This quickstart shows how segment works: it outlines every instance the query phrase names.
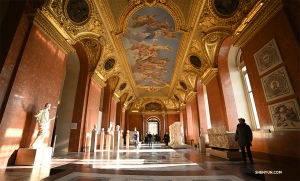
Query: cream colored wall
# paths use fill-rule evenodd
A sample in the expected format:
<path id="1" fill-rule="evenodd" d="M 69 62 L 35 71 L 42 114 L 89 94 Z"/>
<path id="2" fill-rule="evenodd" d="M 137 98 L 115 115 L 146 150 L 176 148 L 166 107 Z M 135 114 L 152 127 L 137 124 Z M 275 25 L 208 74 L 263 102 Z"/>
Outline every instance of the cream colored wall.
<path id="1" fill-rule="evenodd" d="M 57 113 L 58 117 L 56 125 L 56 130 L 55 134 L 57 135 L 56 143 L 54 153 L 61 152 L 68 152 L 69 141 L 71 125 L 73 113 L 74 104 L 75 100 L 76 90 L 80 68 L 79 63 L 78 57 L 76 53 L 72 53 L 74 54 L 69 54 L 68 57 L 66 68 L 65 78 L 63 88 L 61 95 L 61 99 L 59 107 Z"/>
<path id="2" fill-rule="evenodd" d="M 234 95 L 236 103 L 236 105 L 238 116 L 239 117 L 245 118 L 247 124 L 252 126 L 251 127 L 253 130 L 253 128 L 250 121 L 250 116 L 246 98 L 245 95 L 245 91 L 243 85 L 242 79 L 239 71 L 237 67 L 237 63 L 238 53 L 240 49 L 239 47 L 235 47 L 231 46 L 228 57 L 228 67 L 230 72 L 230 76 L 233 88 Z M 237 119 L 237 123 L 238 125 L 238 121 Z"/>

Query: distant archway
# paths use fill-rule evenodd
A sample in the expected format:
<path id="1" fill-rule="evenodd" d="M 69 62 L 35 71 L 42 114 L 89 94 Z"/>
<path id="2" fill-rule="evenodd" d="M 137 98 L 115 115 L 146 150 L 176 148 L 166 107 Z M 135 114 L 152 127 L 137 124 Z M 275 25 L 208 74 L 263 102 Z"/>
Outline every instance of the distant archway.
<path id="1" fill-rule="evenodd" d="M 151 132 L 150 133 L 155 135 L 160 133 L 160 119 L 158 117 L 152 116 L 153 117 L 149 117 L 147 120 L 147 129 L 146 127 L 147 133 Z"/>

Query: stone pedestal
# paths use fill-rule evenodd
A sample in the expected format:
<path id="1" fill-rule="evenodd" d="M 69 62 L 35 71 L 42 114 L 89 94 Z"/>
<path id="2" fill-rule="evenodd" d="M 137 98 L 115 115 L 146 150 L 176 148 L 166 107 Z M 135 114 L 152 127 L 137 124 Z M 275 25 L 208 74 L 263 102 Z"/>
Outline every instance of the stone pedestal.
<path id="1" fill-rule="evenodd" d="M 31 166 L 38 165 L 46 164 L 50 164 L 51 160 L 52 151 L 52 147 L 47 147 L 49 148 L 32 149 L 28 148 L 19 148 L 17 154 L 15 165 Z"/>
<path id="2" fill-rule="evenodd" d="M 201 153 L 205 153 L 206 152 L 205 143 L 205 137 L 201 136 L 200 138 L 199 136 L 199 150 Z"/>
<path id="3" fill-rule="evenodd" d="M 120 148 L 123 149 L 124 145 L 124 141 L 123 137 L 120 141 Z"/>
<path id="4" fill-rule="evenodd" d="M 106 150 L 110 150 L 111 146 L 111 136 L 112 135 L 108 134 L 106 136 L 106 146 L 105 144 Z"/>
<path id="5" fill-rule="evenodd" d="M 128 129 L 126 136 L 126 147 L 127 151 L 129 148 L 129 144 L 130 136 L 129 131 Z"/>
<path id="6" fill-rule="evenodd" d="M 229 160 L 233 161 L 236 160 L 243 160 L 241 152 L 238 150 L 234 150 L 218 149 L 206 148 L 206 153 L 209 155 L 211 155 L 223 158 Z"/>
<path id="7" fill-rule="evenodd" d="M 114 151 L 119 151 L 120 143 L 120 131 L 115 131 L 114 134 Z"/>
<path id="8" fill-rule="evenodd" d="M 96 152 L 97 142 L 97 131 L 95 130 L 92 131 L 91 142 L 91 152 Z"/>
<path id="9" fill-rule="evenodd" d="M 105 138 L 104 140 L 105 136 L 105 133 L 102 131 L 101 130 L 100 137 L 100 150 L 104 150 L 104 142 Z"/>
<path id="10" fill-rule="evenodd" d="M 188 145 L 186 144 L 180 144 L 182 145 L 177 144 L 173 144 L 168 146 L 174 149 L 184 149 L 188 148 Z"/>
<path id="11" fill-rule="evenodd" d="M 114 140 L 115 142 L 114 137 L 114 132 L 112 132 L 110 136 L 111 136 L 111 137 L 110 141 L 111 139 L 110 148 L 112 150 L 114 150 Z"/>

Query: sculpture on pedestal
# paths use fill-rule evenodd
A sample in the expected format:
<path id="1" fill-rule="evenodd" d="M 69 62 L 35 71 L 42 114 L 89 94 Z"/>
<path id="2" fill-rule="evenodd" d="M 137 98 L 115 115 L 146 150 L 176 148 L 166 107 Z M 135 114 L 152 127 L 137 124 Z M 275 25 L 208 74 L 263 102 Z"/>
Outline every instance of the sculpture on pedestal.
<path id="1" fill-rule="evenodd" d="M 183 140 L 184 140 L 183 123 L 181 122 L 175 122 L 169 126 L 170 137 L 170 141 L 169 143 L 172 148 L 186 148 L 186 143 L 185 145 Z"/>
<path id="2" fill-rule="evenodd" d="M 43 143 L 46 135 L 50 126 L 50 121 L 55 119 L 55 117 L 50 119 L 49 118 L 49 112 L 51 105 L 50 103 L 46 103 L 43 109 L 39 110 L 39 111 L 35 116 L 39 125 L 39 131 L 37 136 L 35 140 L 30 146 L 30 148 L 36 149 L 41 148 L 43 148 Z"/>

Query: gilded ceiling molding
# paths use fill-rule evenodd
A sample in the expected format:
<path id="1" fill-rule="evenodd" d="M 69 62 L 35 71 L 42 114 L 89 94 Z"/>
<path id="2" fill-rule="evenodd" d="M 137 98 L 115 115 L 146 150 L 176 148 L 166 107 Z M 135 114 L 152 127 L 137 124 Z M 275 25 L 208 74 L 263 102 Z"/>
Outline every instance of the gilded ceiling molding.
<path id="1" fill-rule="evenodd" d="M 178 52 L 183 52 L 179 54 L 178 53 L 176 61 L 177 60 L 179 60 L 181 60 L 179 62 L 177 61 L 176 62 L 175 66 L 173 71 L 177 73 L 178 74 L 173 74 L 173 77 L 171 81 L 169 94 L 168 97 L 170 97 L 174 94 L 173 90 L 174 91 L 178 78 L 184 64 L 185 57 L 187 57 L 190 46 L 192 43 L 193 38 L 193 34 L 197 31 L 197 25 L 198 23 L 204 7 L 205 5 L 205 1 L 195 1 L 197 4 L 197 6 L 193 6 L 192 8 L 196 11 L 198 11 L 198 13 L 195 13 L 192 19 L 194 23 L 192 24 L 190 29 L 191 29 L 188 34 L 183 34 L 182 42 L 183 42 L 179 48 Z"/>
<path id="2" fill-rule="evenodd" d="M 93 74 L 91 78 L 102 88 L 106 86 L 106 84 L 97 74 Z"/>
<path id="3" fill-rule="evenodd" d="M 281 0 L 260 0 L 246 17 L 235 31 L 233 35 L 233 36 L 235 40 L 233 44 L 234 46 L 238 46 L 241 47 L 245 45 L 265 24 L 281 9 L 282 9 L 284 5 Z"/>
<path id="4" fill-rule="evenodd" d="M 216 9 L 214 3 L 216 2 L 213 0 L 209 0 L 206 4 L 203 12 L 201 16 L 201 20 L 198 25 L 198 33 L 200 34 L 205 31 L 206 33 L 207 29 L 214 27 L 225 28 L 231 29 L 229 30 L 234 31 L 241 22 L 243 19 L 249 12 L 254 5 L 258 0 L 250 0 L 244 1 L 246 0 L 240 0 L 238 5 L 237 7 L 232 13 L 228 14 L 222 14 Z"/>
<path id="5" fill-rule="evenodd" d="M 206 54 L 209 60 L 211 65 L 214 67 L 218 66 L 217 65 L 218 53 L 222 43 L 224 39 L 228 36 L 227 32 L 213 32 L 211 33 L 206 35 L 203 39 L 203 44 L 205 51 Z"/>
<path id="6" fill-rule="evenodd" d="M 196 97 L 197 93 L 197 92 L 192 91 L 187 95 L 187 99 L 186 97 L 187 101 L 191 101 L 192 100 Z"/>
<path id="7" fill-rule="evenodd" d="M 193 90 L 197 89 L 196 88 L 196 84 L 198 76 L 197 75 L 197 74 L 190 72 L 192 73 L 189 73 L 187 77 L 188 77 L 188 81 L 190 84 Z"/>
<path id="8" fill-rule="evenodd" d="M 118 75 L 112 75 L 112 76 L 107 79 L 107 80 L 109 83 L 110 88 L 110 92 L 112 95 L 115 91 L 115 89 L 116 89 L 119 82 L 119 78 L 120 79 Z"/>
<path id="9" fill-rule="evenodd" d="M 179 102 L 171 99 L 163 99 L 162 101 L 167 109 L 168 110 L 176 109 L 179 108 Z"/>
<path id="10" fill-rule="evenodd" d="M 206 85 L 217 75 L 218 75 L 218 68 L 209 68 L 203 75 L 201 78 L 201 84 Z"/>
<path id="11" fill-rule="evenodd" d="M 76 51 L 75 50 L 73 47 L 61 34 L 52 24 L 52 23 L 48 21 L 47 17 L 38 9 L 37 10 L 34 16 L 33 23 L 43 32 L 66 54 L 72 53 Z"/>
<path id="12" fill-rule="evenodd" d="M 117 102 L 120 102 L 120 100 L 118 96 L 119 95 L 113 94 L 112 95 L 111 97 L 113 98 L 111 99 Z"/>
<path id="13" fill-rule="evenodd" d="M 81 39 L 80 43 L 81 42 L 82 43 L 85 50 L 88 56 L 89 62 L 89 71 L 94 72 L 100 59 L 101 54 L 103 47 L 102 49 L 101 43 L 97 40 L 92 38 L 88 38 L 86 39 Z"/>

